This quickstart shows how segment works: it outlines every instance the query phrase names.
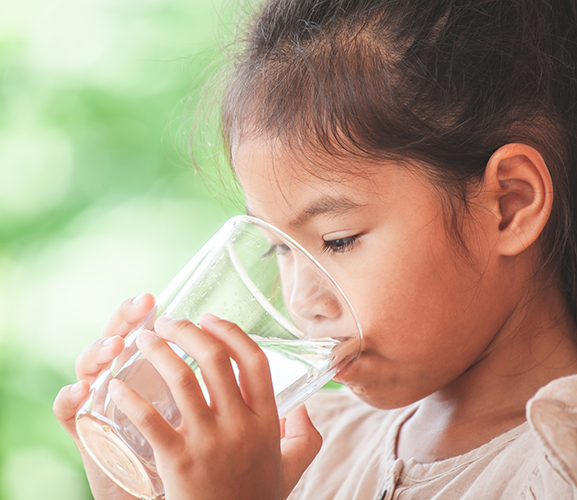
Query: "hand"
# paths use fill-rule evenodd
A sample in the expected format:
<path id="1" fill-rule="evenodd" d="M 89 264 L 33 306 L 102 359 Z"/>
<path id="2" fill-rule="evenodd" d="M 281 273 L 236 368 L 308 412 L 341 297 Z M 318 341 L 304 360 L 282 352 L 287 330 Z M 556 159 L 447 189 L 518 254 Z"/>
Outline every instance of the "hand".
<path id="1" fill-rule="evenodd" d="M 76 362 L 76 375 L 78 380 L 76 384 L 64 387 L 59 393 L 55 401 L 53 409 L 55 415 L 66 431 L 71 435 L 80 451 L 91 487 L 95 498 L 105 500 L 134 500 L 134 497 L 128 494 L 109 479 L 88 455 L 78 437 L 75 427 L 75 415 L 88 396 L 90 386 L 104 369 L 108 368 L 112 360 L 119 355 L 124 346 L 124 339 L 128 333 L 140 326 L 155 304 L 154 297 L 148 293 L 125 301 L 115 310 L 103 328 L 103 338 L 90 345 L 81 353 Z"/>
<path id="2" fill-rule="evenodd" d="M 143 354 L 155 367 L 168 384 L 183 418 L 177 430 L 170 426 L 152 406 L 119 380 L 112 380 L 108 388 L 112 399 L 132 421 L 149 442 L 154 450 L 157 467 L 164 484 L 167 500 L 213 500 L 220 497 L 235 500 L 285 500 L 321 447 L 321 437 L 310 421 L 304 406 L 293 412 L 285 422 L 279 423 L 267 358 L 261 349 L 236 325 L 207 314 L 201 319 L 201 329 L 184 320 L 159 319 L 156 323 L 157 336 L 145 329 L 136 341 Z M 207 404 L 193 371 L 165 342 L 173 342 L 194 357 L 200 368 L 210 396 L 210 404 Z M 238 385 L 229 358 L 236 360 L 239 371 Z"/>

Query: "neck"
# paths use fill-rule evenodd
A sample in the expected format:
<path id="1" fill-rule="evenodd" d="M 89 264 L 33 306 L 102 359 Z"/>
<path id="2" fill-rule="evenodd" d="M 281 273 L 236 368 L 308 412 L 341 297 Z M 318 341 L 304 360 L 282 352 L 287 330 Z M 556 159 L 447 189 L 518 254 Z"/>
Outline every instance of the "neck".
<path id="1" fill-rule="evenodd" d="M 479 359 L 464 373 L 449 385 L 424 399 L 415 413 L 403 426 L 398 444 L 398 455 L 402 458 L 414 457 L 421 462 L 430 462 L 462 454 L 476 448 L 525 421 L 525 405 L 540 387 L 557 378 L 577 372 L 576 327 L 558 287 L 548 287 L 530 299 L 526 297 L 515 309 Z"/>

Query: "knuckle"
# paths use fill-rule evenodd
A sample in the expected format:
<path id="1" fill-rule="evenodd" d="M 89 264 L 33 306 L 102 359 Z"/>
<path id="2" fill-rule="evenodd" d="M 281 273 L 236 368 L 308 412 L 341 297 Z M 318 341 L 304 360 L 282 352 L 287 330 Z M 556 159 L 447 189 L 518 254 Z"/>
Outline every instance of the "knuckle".
<path id="1" fill-rule="evenodd" d="M 96 360 L 100 349 L 100 345 L 101 341 L 100 340 L 93 343 L 86 347 L 76 359 L 74 365 L 76 374 L 78 379 L 82 379 L 85 374 L 88 374 L 95 369 L 95 366 L 91 366 L 92 362 L 96 365 Z"/>
<path id="2" fill-rule="evenodd" d="M 112 317 L 125 322 L 127 325 L 132 326 L 141 321 L 146 313 L 154 303 L 153 297 L 148 294 L 141 294 L 143 295 L 131 297 L 123 301 L 117 309 L 113 313 Z M 144 306 L 146 307 L 139 307 Z"/>
<path id="3" fill-rule="evenodd" d="M 222 330 L 225 332 L 238 332 L 245 333 L 242 330 L 236 323 L 230 322 L 226 320 L 221 320 Z"/>
<path id="4" fill-rule="evenodd" d="M 192 324 L 189 320 L 183 319 L 178 319 L 171 322 L 171 326 L 174 330 L 180 334 L 184 334 L 189 328 L 194 327 L 196 328 L 193 323 Z"/>
<path id="5" fill-rule="evenodd" d="M 74 418 L 78 409 L 80 408 L 81 404 L 71 396 L 70 390 L 73 385 L 69 385 L 62 388 L 58 393 L 53 404 L 52 410 L 58 421 L 64 423 Z"/>
<path id="6" fill-rule="evenodd" d="M 65 394 L 64 392 L 66 388 L 62 388 L 57 395 L 53 404 L 53 412 L 56 417 L 58 421 L 63 421 L 68 419 L 68 415 L 67 406 L 65 402 Z"/>
<path id="7" fill-rule="evenodd" d="M 124 300 L 117 309 L 117 310 L 121 315 L 125 316 L 132 307 L 133 300 L 137 297 L 131 297 Z"/>
<path id="8" fill-rule="evenodd" d="M 201 449 L 201 453 L 192 453 L 189 445 L 186 440 L 186 436 L 181 436 L 173 441 L 169 453 L 166 457 L 166 461 L 170 461 L 171 468 L 177 475 L 188 476 L 190 472 L 197 462 L 196 457 L 199 456 L 204 456 Z M 197 446 L 193 449 L 198 452 L 201 445 L 197 443 Z M 154 454 L 158 454 L 156 450 Z"/>
<path id="9" fill-rule="evenodd" d="M 137 340 L 137 344 L 140 349 L 144 352 L 150 355 L 155 355 L 159 352 L 163 350 L 166 343 L 157 336 L 153 335 L 149 338 L 143 340 L 141 336 Z"/>
<path id="10" fill-rule="evenodd" d="M 188 336 L 193 329 L 197 327 L 194 324 L 187 320 L 183 319 L 174 319 L 167 324 L 166 327 L 168 331 L 166 337 L 178 344 L 187 336 Z M 163 338 L 165 334 L 163 331 Z"/>
<path id="11" fill-rule="evenodd" d="M 173 383 L 185 391 L 190 388 L 197 384 L 196 377 L 191 369 L 185 366 L 184 368 L 176 370 L 172 375 L 173 379 Z"/>
<path id="12" fill-rule="evenodd" d="M 75 361 L 74 365 L 75 371 L 76 374 L 78 378 L 79 373 L 83 370 L 83 363 L 80 357 L 78 357 Z"/>
<path id="13" fill-rule="evenodd" d="M 142 408 L 136 411 L 135 415 L 131 419 L 138 423 L 137 425 L 145 429 L 154 427 L 157 420 L 157 415 L 153 408 L 146 408 Z"/>
<path id="14" fill-rule="evenodd" d="M 256 347 L 250 354 L 247 358 L 249 365 L 255 370 L 261 372 L 270 372 L 270 368 L 268 359 L 265 353 L 260 348 Z"/>
<path id="15" fill-rule="evenodd" d="M 200 356 L 202 362 L 212 365 L 217 367 L 222 366 L 230 362 L 228 354 L 225 348 L 222 344 L 218 343 L 212 343 L 203 350 Z"/>
<path id="16" fill-rule="evenodd" d="M 147 343 L 147 348 L 151 353 L 155 355 L 163 351 L 166 345 L 166 343 L 161 340 L 157 338 Z"/>
<path id="17" fill-rule="evenodd" d="M 75 360 L 75 364 L 74 365 L 76 374 L 78 379 L 84 378 L 81 376 L 88 372 L 86 365 L 87 363 L 87 356 L 84 355 L 86 351 L 85 351 Z"/>
<path id="18" fill-rule="evenodd" d="M 112 313 L 108 319 L 105 323 L 102 329 L 102 335 L 105 337 L 110 336 L 115 331 L 120 329 L 122 322 L 128 323 L 127 318 L 129 308 L 132 297 L 123 301 Z"/>

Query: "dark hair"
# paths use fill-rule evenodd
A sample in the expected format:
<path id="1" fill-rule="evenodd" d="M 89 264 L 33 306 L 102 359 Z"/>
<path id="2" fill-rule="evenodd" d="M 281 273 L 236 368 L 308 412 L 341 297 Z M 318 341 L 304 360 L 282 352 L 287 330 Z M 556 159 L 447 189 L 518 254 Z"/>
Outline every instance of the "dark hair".
<path id="1" fill-rule="evenodd" d="M 244 48 L 226 92 L 222 115 L 222 132 L 229 148 L 237 134 L 254 134 L 280 138 L 284 145 L 304 151 L 320 146 L 332 155 L 349 154 L 372 160 L 391 159 L 424 166 L 432 179 L 448 193 L 450 221 L 459 232 L 458 210 L 466 206 L 468 186 L 481 178 L 490 156 L 504 144 L 519 142 L 534 146 L 544 157 L 554 182 L 554 207 L 541 239 L 544 265 L 551 266 L 562 282 L 563 291 L 574 318 L 577 311 L 577 227 L 576 223 L 577 167 L 577 4 L 576 0 L 271 0 L 264 5 L 252 23 Z"/>

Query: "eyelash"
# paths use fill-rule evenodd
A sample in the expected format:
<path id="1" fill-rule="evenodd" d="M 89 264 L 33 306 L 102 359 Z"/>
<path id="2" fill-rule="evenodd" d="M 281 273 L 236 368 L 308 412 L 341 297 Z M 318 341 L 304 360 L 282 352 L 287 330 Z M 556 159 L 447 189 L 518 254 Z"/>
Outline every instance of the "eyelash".
<path id="1" fill-rule="evenodd" d="M 272 254 L 276 252 L 277 255 L 281 255 L 285 254 L 290 251 L 290 249 L 287 245 L 283 244 L 271 244 L 269 249 L 264 253 L 262 257 L 267 257 Z"/>
<path id="2" fill-rule="evenodd" d="M 329 252 L 334 254 L 339 253 L 344 253 L 350 250 L 354 247 L 361 235 L 354 235 L 349 237 L 332 240 L 327 240 L 323 242 L 323 252 Z M 282 255 L 290 251 L 289 246 L 282 244 L 278 245 L 272 244 L 268 250 L 262 257 L 266 257 L 275 252 L 279 255 Z"/>
<path id="3" fill-rule="evenodd" d="M 324 241 L 323 246 L 323 251 L 333 253 L 344 253 L 350 250 L 354 247 L 361 235 L 353 235 L 353 236 L 331 240 Z"/>

